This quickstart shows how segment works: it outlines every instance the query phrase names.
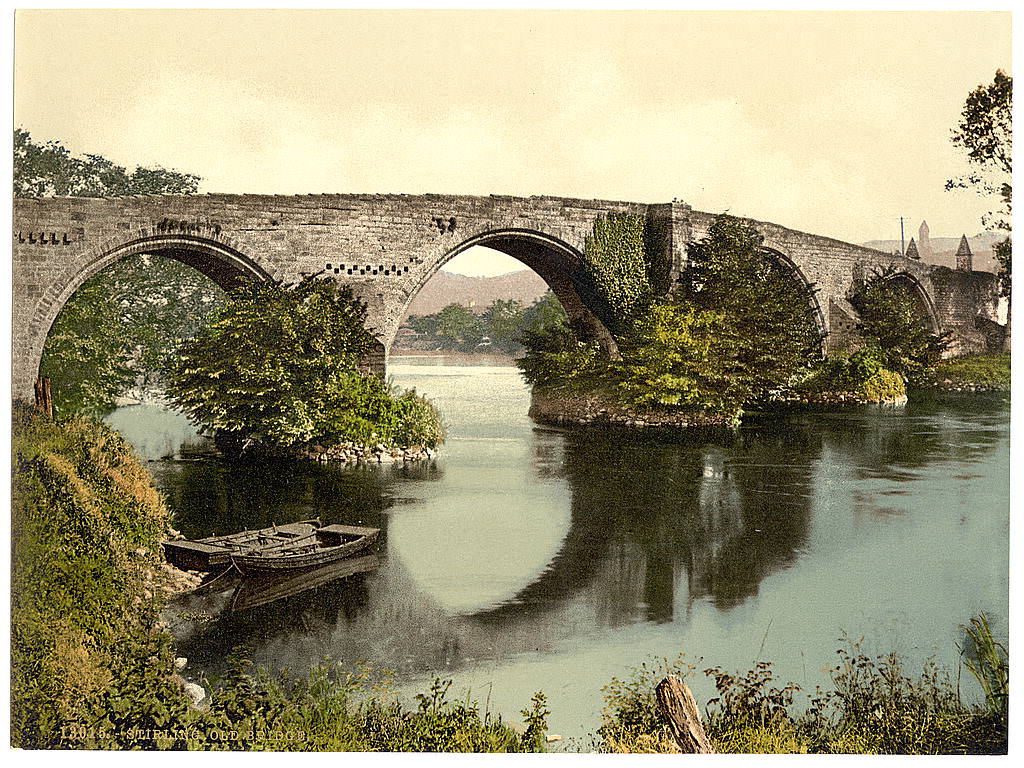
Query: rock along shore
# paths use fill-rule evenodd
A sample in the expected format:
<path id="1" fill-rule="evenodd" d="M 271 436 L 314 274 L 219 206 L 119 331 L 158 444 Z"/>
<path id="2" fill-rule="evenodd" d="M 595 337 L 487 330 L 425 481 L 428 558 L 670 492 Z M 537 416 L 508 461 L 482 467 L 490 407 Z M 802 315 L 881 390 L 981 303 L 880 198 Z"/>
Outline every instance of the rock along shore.
<path id="1" fill-rule="evenodd" d="M 578 394 L 545 392 L 534 390 L 531 395 L 530 417 L 539 422 L 561 426 L 588 425 L 604 425 L 624 427 L 662 429 L 666 428 L 713 427 L 735 427 L 735 421 L 731 415 L 721 415 L 664 409 L 631 410 L 606 395 L 596 393 Z"/>

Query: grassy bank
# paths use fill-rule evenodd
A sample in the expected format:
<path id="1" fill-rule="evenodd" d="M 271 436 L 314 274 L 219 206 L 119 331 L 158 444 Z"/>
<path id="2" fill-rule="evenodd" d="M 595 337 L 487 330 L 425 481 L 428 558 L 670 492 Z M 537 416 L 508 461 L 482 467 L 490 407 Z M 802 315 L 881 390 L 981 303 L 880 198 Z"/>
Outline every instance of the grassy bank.
<path id="1" fill-rule="evenodd" d="M 941 361 L 936 366 L 933 374 L 918 388 L 951 391 L 1009 391 L 1011 384 L 1011 357 L 1009 353 L 1002 354 L 970 355 Z"/>
<path id="2" fill-rule="evenodd" d="M 201 709 L 193 708 L 176 673 L 171 639 L 158 619 L 168 591 L 174 590 L 170 569 L 164 566 L 159 542 L 168 534 L 169 514 L 150 477 L 120 434 L 84 418 L 54 423 L 20 407 L 13 414 L 11 741 L 18 748 L 492 751 L 535 751 L 543 747 L 546 711 L 542 695 L 523 713 L 528 728 L 522 734 L 468 702 L 447 700 L 445 684 L 439 683 L 411 710 L 398 704 L 384 689 L 371 687 L 367 675 L 334 667 L 321 669 L 298 679 L 285 679 L 250 670 L 242 654 L 237 655 L 224 679 L 205 683 L 209 702 Z"/>

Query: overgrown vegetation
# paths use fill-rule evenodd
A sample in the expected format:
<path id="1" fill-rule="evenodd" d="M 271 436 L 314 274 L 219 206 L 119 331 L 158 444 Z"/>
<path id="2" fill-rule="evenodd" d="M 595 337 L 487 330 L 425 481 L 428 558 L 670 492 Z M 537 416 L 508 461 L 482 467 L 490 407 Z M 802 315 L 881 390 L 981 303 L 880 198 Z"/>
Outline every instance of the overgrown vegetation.
<path id="1" fill-rule="evenodd" d="M 364 669 L 320 668 L 306 676 L 290 678 L 253 669 L 240 650 L 234 654 L 227 674 L 208 685 L 209 705 L 200 710 L 191 706 L 174 671 L 170 637 L 157 623 L 164 600 L 160 540 L 167 535 L 168 513 L 149 476 L 121 437 L 105 426 L 82 418 L 54 422 L 20 406 L 14 411 L 14 474 L 12 516 L 11 744 L 17 748 L 464 751 L 537 751 L 543 748 L 548 711 L 542 693 L 523 712 L 526 728 L 521 734 L 470 700 L 452 701 L 447 696 L 449 683 L 437 681 L 412 710 L 403 706 Z"/>
<path id="2" fill-rule="evenodd" d="M 877 347 L 869 346 L 856 351 L 847 357 L 830 357 L 822 362 L 808 378 L 798 384 L 796 388 L 798 392 L 832 399 L 847 396 L 855 402 L 888 403 L 901 400 L 907 393 L 906 384 L 903 376 L 886 368 L 886 357 Z"/>
<path id="3" fill-rule="evenodd" d="M 704 721 L 715 751 L 726 753 L 935 754 L 1005 754 L 1007 747 L 1007 720 L 1008 660 L 1004 648 L 993 639 L 986 617 L 976 617 L 964 629 L 972 643 L 966 665 L 982 684 L 987 699 L 984 707 L 965 704 L 947 672 L 928 660 L 918 675 L 909 675 L 897 654 L 870 657 L 862 650 L 861 641 L 848 641 L 838 650 L 839 662 L 828 669 L 832 687 L 811 691 L 801 707 L 794 702 L 802 691 L 796 684 L 777 682 L 771 662 L 759 662 L 745 674 L 731 674 L 716 667 L 704 671 L 714 679 L 718 695 L 706 703 Z M 605 688 L 605 708 L 596 746 L 603 752 L 677 752 L 653 695 L 656 683 L 670 673 L 684 678 L 696 669 L 680 660 L 640 666 L 625 680 L 615 680 Z"/>
<path id="4" fill-rule="evenodd" d="M 963 188 L 972 189 L 984 197 L 995 197 L 999 202 L 999 208 L 982 217 L 983 225 L 1007 232 L 1006 238 L 995 246 L 1001 295 L 1010 300 L 1012 279 L 1012 211 L 1012 78 L 1001 69 L 996 71 L 992 83 L 978 86 L 968 96 L 961 114 L 961 120 L 951 136 L 954 145 L 966 150 L 971 171 L 965 176 L 947 181 L 946 189 Z M 1004 350 L 1009 352 L 1012 300 L 1008 312 Z"/>
<path id="5" fill-rule="evenodd" d="M 139 254 L 121 260 L 88 279 L 70 298 L 55 321 L 44 349 L 41 375 L 52 380 L 54 406 L 60 414 L 99 414 L 114 408 L 114 399 L 136 384 L 144 386 L 160 385 L 162 365 L 180 339 L 190 337 L 204 318 L 223 300 L 223 293 L 210 279 L 176 260 Z M 58 141 L 36 142 L 26 130 L 14 130 L 13 196 L 30 198 L 57 196 L 102 197 L 142 194 L 195 194 L 201 177 L 158 167 L 139 167 L 130 171 L 96 154 L 74 155 Z"/>
<path id="6" fill-rule="evenodd" d="M 945 337 L 934 333 L 929 324 L 927 308 L 923 304 L 923 300 L 908 281 L 901 276 L 894 265 L 877 272 L 857 287 L 850 297 L 850 303 L 857 311 L 860 317 L 857 329 L 866 346 L 875 350 L 872 354 L 878 357 L 886 369 L 900 374 L 912 383 L 926 378 L 939 360 L 945 345 Z"/>
<path id="7" fill-rule="evenodd" d="M 366 307 L 346 289 L 339 289 L 333 281 L 307 278 L 292 286 L 276 282 L 247 282 L 229 294 L 231 299 L 195 337 L 183 343 L 169 371 L 167 394 L 171 401 L 203 428 L 215 434 L 224 450 L 244 449 L 294 452 L 315 444 L 330 446 L 341 442 L 406 447 L 416 444 L 434 448 L 443 438 L 439 415 L 431 404 L 411 391 L 393 394 L 379 377 L 362 373 L 359 368 L 377 340 L 365 329 Z"/>
<path id="8" fill-rule="evenodd" d="M 940 361 L 935 367 L 930 377 L 921 383 L 924 387 L 958 388 L 1009 389 L 1011 382 L 1011 357 L 1009 353 L 971 355 Z"/>
<path id="9" fill-rule="evenodd" d="M 601 318 L 613 334 L 627 333 L 633 323 L 647 308 L 653 300 L 654 294 L 649 277 L 650 269 L 646 251 L 645 222 L 643 217 L 633 214 L 612 214 L 597 219 L 590 234 L 585 239 L 583 257 L 603 307 Z"/>
<path id="10" fill-rule="evenodd" d="M 524 339 L 528 352 L 517 362 L 529 384 L 542 388 L 571 391 L 604 390 L 637 409 L 668 407 L 721 414 L 726 420 L 737 420 L 744 406 L 782 391 L 804 376 L 819 357 L 822 339 L 810 298 L 783 266 L 762 250 L 760 238 L 750 226 L 725 215 L 715 221 L 706 237 L 689 248 L 690 264 L 676 293 L 653 301 L 646 276 L 643 285 L 623 284 L 617 295 L 625 297 L 619 305 L 632 307 L 616 326 L 621 361 L 605 361 L 596 344 L 581 341 L 564 323 Z M 607 231 L 619 221 L 612 219 L 600 225 L 604 241 L 643 245 L 642 229 L 632 222 L 616 240 Z M 618 270 L 606 269 L 601 280 L 619 286 Z"/>

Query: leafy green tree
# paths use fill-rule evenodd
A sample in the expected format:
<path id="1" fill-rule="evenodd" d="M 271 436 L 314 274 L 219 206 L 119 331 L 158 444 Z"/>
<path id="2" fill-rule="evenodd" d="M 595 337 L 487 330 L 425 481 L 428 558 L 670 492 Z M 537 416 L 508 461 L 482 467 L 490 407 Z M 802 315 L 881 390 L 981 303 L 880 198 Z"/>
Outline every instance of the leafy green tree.
<path id="1" fill-rule="evenodd" d="M 564 346 L 565 341 L 571 337 L 575 339 L 569 327 L 567 315 L 561 303 L 553 293 L 548 291 L 532 305 L 524 310 L 520 334 L 517 340 L 519 344 L 528 350 L 537 350 L 554 351 Z"/>
<path id="2" fill-rule="evenodd" d="M 731 358 L 727 371 L 731 381 L 730 392 L 748 391 L 742 402 L 755 400 L 785 388 L 799 374 L 820 359 L 823 337 L 816 319 L 816 310 L 805 288 L 789 270 L 764 251 L 760 235 L 750 226 L 733 217 L 723 215 L 716 218 L 705 237 L 688 248 L 689 265 L 683 274 L 676 299 L 695 309 L 720 314 L 724 321 L 718 333 Z"/>
<path id="3" fill-rule="evenodd" d="M 993 82 L 987 85 L 980 85 L 968 95 L 959 124 L 952 134 L 953 144 L 966 150 L 972 170 L 967 176 L 947 181 L 946 188 L 971 188 L 985 196 L 998 196 L 1002 207 L 982 218 L 984 225 L 993 225 L 1009 234 L 1012 228 L 1012 78 L 1001 70 L 997 70 Z M 1012 267 L 1012 239 L 1009 235 L 995 247 L 1001 294 L 1010 300 Z M 1007 330 L 1004 343 L 1006 352 L 1010 350 L 1010 318 L 1008 313 Z"/>
<path id="4" fill-rule="evenodd" d="M 95 281 L 84 284 L 75 295 L 77 299 L 67 303 L 55 320 L 45 344 L 39 374 L 50 379 L 55 410 L 58 415 L 80 413 L 97 416 L 112 409 L 114 397 L 129 387 L 135 376 L 131 366 L 133 339 L 128 326 L 119 312 L 119 306 L 107 281 Z"/>
<path id="5" fill-rule="evenodd" d="M 658 407 L 669 406 L 737 414 L 751 393 L 743 378 L 731 375 L 735 365 L 727 339 L 730 333 L 728 319 L 721 313 L 696 309 L 681 302 L 666 301 L 656 303 L 644 317 L 637 321 L 636 330 L 620 364 L 620 389 L 628 403 L 641 407 Z"/>
<path id="6" fill-rule="evenodd" d="M 28 131 L 15 127 L 14 134 L 13 193 L 15 197 L 38 197 L 63 196 L 96 197 L 170 193 L 181 194 L 193 194 L 198 190 L 199 176 L 157 167 L 138 167 L 131 172 L 98 155 L 87 154 L 78 158 L 58 141 L 35 143 Z"/>
<path id="7" fill-rule="evenodd" d="M 509 300 L 495 299 L 484 313 L 483 322 L 486 333 L 496 348 L 507 352 L 515 351 L 519 349 L 518 339 L 523 325 L 525 312 L 522 303 L 516 300 Z"/>
<path id="8" fill-rule="evenodd" d="M 365 327 L 366 307 L 346 289 L 339 289 L 333 281 L 308 278 L 293 286 L 275 282 L 248 282 L 230 293 L 230 299 L 193 338 L 183 343 L 170 368 L 167 393 L 173 403 L 214 436 L 228 454 L 248 448 L 286 451 L 312 444 L 329 445 L 344 441 L 393 444 L 415 434 L 431 445 L 441 439 L 437 413 L 409 392 L 396 398 L 378 378 L 361 374 L 358 366 L 375 341 Z M 409 419 L 433 419 L 427 429 Z"/>
<path id="9" fill-rule="evenodd" d="M 459 349 L 468 350 L 477 344 L 483 336 L 483 327 L 481 321 L 469 308 L 462 305 L 453 303 L 443 308 L 437 315 L 437 334 L 443 346 L 449 349 Z"/>
<path id="10" fill-rule="evenodd" d="M 885 368 L 900 374 L 911 381 L 917 381 L 926 376 L 940 358 L 946 339 L 932 332 L 922 300 L 905 280 L 899 278 L 896 267 L 891 266 L 874 274 L 854 291 L 849 300 L 859 315 L 858 332 L 867 345 L 877 348 Z"/>

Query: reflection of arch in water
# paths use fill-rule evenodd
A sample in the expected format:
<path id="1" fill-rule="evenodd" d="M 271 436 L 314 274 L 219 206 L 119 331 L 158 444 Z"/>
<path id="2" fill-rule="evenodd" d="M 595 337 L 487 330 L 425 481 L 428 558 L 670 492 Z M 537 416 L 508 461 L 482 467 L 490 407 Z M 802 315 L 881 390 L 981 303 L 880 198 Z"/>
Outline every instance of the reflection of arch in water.
<path id="1" fill-rule="evenodd" d="M 812 509 L 807 451 L 820 452 L 820 446 L 810 444 L 802 429 L 782 430 L 769 424 L 760 429 L 746 429 L 740 439 L 727 447 L 709 440 L 667 441 L 652 435 L 630 439 L 593 433 L 566 435 L 565 476 L 572 490 L 572 525 L 561 550 L 537 579 L 505 604 L 473 616 L 488 623 L 514 620 L 525 602 L 551 610 L 588 588 L 602 590 L 610 624 L 618 623 L 643 604 L 649 621 L 671 621 L 676 604 L 707 596 L 723 607 L 738 605 L 757 593 L 761 579 L 791 564 L 808 533 Z M 607 563 L 622 556 L 641 560 L 630 570 Z M 615 584 L 595 585 L 595 579 L 617 573 Z M 687 596 L 675 595 L 685 580 Z M 785 456 L 792 456 L 792 465 L 784 465 Z"/>

